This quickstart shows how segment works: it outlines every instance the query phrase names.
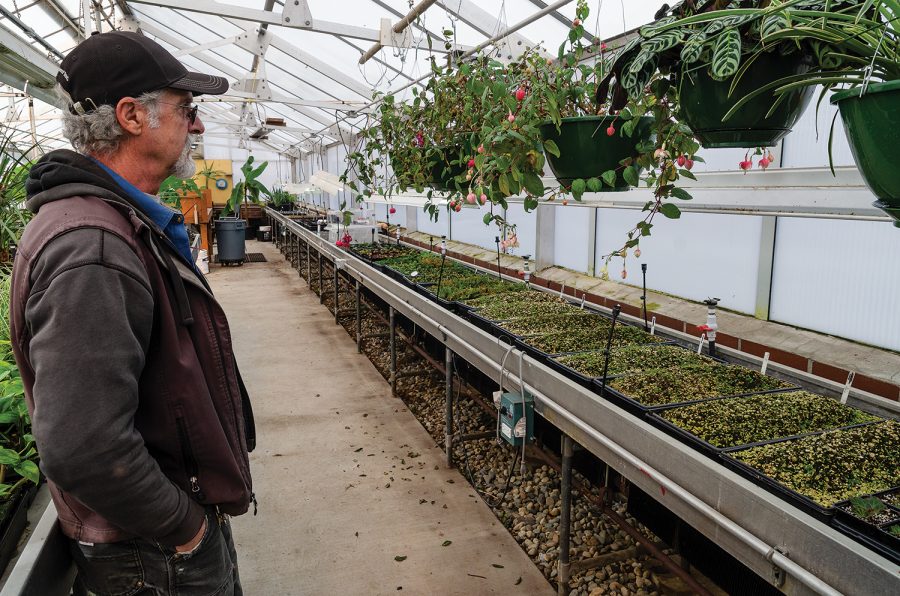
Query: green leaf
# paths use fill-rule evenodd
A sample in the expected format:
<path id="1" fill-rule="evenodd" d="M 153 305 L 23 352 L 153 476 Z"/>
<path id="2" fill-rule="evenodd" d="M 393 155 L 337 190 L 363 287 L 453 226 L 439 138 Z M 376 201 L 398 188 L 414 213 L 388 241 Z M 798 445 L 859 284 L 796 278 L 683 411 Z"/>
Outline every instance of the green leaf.
<path id="1" fill-rule="evenodd" d="M 615 170 L 606 170 L 601 176 L 602 180 L 610 187 L 615 187 L 616 183 L 617 176 Z"/>
<path id="2" fill-rule="evenodd" d="M 584 179 L 579 178 L 572 181 L 571 188 L 573 194 L 580 197 L 585 191 L 586 183 Z"/>
<path id="3" fill-rule="evenodd" d="M 504 173 L 499 176 L 498 184 L 500 192 L 505 196 L 509 196 L 511 194 L 510 192 L 509 179 L 506 173 Z"/>
<path id="4" fill-rule="evenodd" d="M 548 139 L 543 142 L 544 150 L 556 157 L 560 157 L 560 151 L 556 143 L 552 139 Z"/>
<path id="5" fill-rule="evenodd" d="M 670 195 L 678 199 L 683 200 L 690 200 L 693 198 L 684 188 L 676 187 L 671 190 Z"/>
<path id="6" fill-rule="evenodd" d="M 635 187 L 639 185 L 639 179 L 638 172 L 632 167 L 626 167 L 623 172 L 623 176 L 626 182 L 630 185 Z"/>
<path id="7" fill-rule="evenodd" d="M 684 31 L 679 29 L 673 29 L 656 36 L 642 43 L 641 53 L 646 52 L 654 53 L 658 54 L 673 47 L 682 41 Z"/>
<path id="8" fill-rule="evenodd" d="M 14 471 L 23 477 L 35 484 L 40 483 L 40 474 L 39 469 L 36 463 L 27 459 L 18 464 L 13 467 Z"/>
<path id="9" fill-rule="evenodd" d="M 343 214 L 343 224 L 344 226 L 348 226 L 352 223 L 353 213 L 350 211 L 344 211 Z"/>
<path id="10" fill-rule="evenodd" d="M 524 181 L 525 187 L 528 191 L 530 193 L 535 196 L 543 196 L 545 190 L 542 182 L 539 176 L 532 172 L 528 171 L 524 173 Z"/>
<path id="11" fill-rule="evenodd" d="M 717 39 L 715 44 L 710 73 L 713 78 L 717 80 L 725 80 L 733 76 L 737 71 L 740 65 L 741 55 L 741 39 L 739 31 L 734 28 L 723 31 Z"/>
<path id="12" fill-rule="evenodd" d="M 0 447 L 0 465 L 13 465 L 18 464 L 21 460 L 21 458 L 17 452 L 11 449 Z"/>
<path id="13" fill-rule="evenodd" d="M 493 218 L 493 214 L 489 213 L 486 213 L 483 218 L 483 223 L 488 226 L 491 222 Z"/>
<path id="14" fill-rule="evenodd" d="M 703 50 L 703 48 L 707 38 L 705 32 L 701 32 L 689 38 L 682 48 L 681 54 L 681 58 L 685 65 L 689 65 L 698 61 Z"/>
<path id="15" fill-rule="evenodd" d="M 592 177 L 587 180 L 586 185 L 588 190 L 592 192 L 597 192 L 601 190 L 602 186 L 602 182 L 597 177 Z"/>
<path id="16" fill-rule="evenodd" d="M 692 171 L 685 169 L 677 169 L 678 173 L 682 176 L 688 178 L 692 180 L 697 180 L 696 176 L 694 175 Z"/>
<path id="17" fill-rule="evenodd" d="M 680 218 L 681 214 L 680 210 L 675 204 L 669 203 L 664 203 L 659 207 L 659 212 L 666 217 L 672 219 L 676 219 Z"/>
<path id="18" fill-rule="evenodd" d="M 787 18 L 783 13 L 779 12 L 778 13 L 770 14 L 762 18 L 760 29 L 760 38 L 765 42 L 766 38 L 789 27 L 789 23 Z"/>

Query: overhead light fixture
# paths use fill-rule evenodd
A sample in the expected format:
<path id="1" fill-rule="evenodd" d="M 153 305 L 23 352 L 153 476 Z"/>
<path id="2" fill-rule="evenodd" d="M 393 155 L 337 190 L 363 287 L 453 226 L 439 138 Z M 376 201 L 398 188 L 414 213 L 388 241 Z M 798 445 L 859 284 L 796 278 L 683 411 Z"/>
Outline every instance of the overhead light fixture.
<path id="1" fill-rule="evenodd" d="M 249 138 L 259 140 L 263 140 L 268 139 L 268 134 L 270 130 L 264 127 L 260 127 L 248 136 Z"/>
<path id="2" fill-rule="evenodd" d="M 337 176 L 329 172 L 321 170 L 310 176 L 310 182 L 327 193 L 335 195 L 346 190 L 346 188 Z"/>

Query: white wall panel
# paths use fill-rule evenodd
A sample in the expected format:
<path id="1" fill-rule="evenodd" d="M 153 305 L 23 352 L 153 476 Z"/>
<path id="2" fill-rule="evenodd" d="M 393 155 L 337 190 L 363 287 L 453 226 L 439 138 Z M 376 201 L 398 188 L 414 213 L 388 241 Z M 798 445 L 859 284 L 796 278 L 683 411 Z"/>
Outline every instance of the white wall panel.
<path id="1" fill-rule="evenodd" d="M 556 264 L 565 267 L 581 272 L 587 272 L 592 252 L 588 242 L 590 218 L 594 216 L 594 210 L 589 208 L 570 206 L 564 207 L 560 205 L 555 208 L 554 256 Z"/>
<path id="2" fill-rule="evenodd" d="M 442 235 L 449 236 L 449 230 L 448 226 L 449 218 L 446 212 L 442 211 L 439 215 L 437 222 L 432 221 L 427 213 L 421 210 L 417 210 L 417 227 L 418 231 L 435 236 L 435 242 L 437 243 Z"/>
<path id="3" fill-rule="evenodd" d="M 622 260 L 615 257 L 609 264 L 609 274 L 611 279 L 632 285 L 641 286 L 641 262 L 648 265 L 647 288 L 701 302 L 708 297 L 718 297 L 722 307 L 749 314 L 754 314 L 757 283 L 758 256 L 761 233 L 761 217 L 714 214 L 683 213 L 679 220 L 669 220 L 660 216 L 655 217 L 651 236 L 641 239 L 641 258 L 635 259 L 630 251 L 627 261 L 627 279 L 621 280 Z M 642 213 L 632 210 L 598 209 L 597 238 L 597 272 L 604 264 L 599 257 L 617 249 L 627 240 L 626 234 L 642 217 Z"/>
<path id="4" fill-rule="evenodd" d="M 510 204 L 506 217 L 508 222 L 516 226 L 520 247 L 515 249 L 510 249 L 511 254 L 519 256 L 529 255 L 533 257 L 536 253 L 536 223 L 537 215 L 535 211 L 526 213 L 522 204 Z M 493 240 L 496 231 L 496 226 L 489 227 L 491 244 Z"/>
<path id="5" fill-rule="evenodd" d="M 783 152 L 783 167 L 828 167 L 828 141 L 831 123 L 838 108 L 830 104 L 826 97 L 820 105 L 817 118 L 815 102 L 818 98 L 818 89 L 807 109 L 784 141 Z M 839 115 L 835 122 L 832 152 L 835 166 L 855 166 L 843 126 L 842 120 Z M 818 133 L 815 127 L 818 122 Z"/>
<path id="6" fill-rule="evenodd" d="M 887 223 L 780 218 L 777 225 L 770 316 L 773 320 L 836 335 L 895 350 L 900 350 L 900 309 L 897 305 L 897 298 L 900 294 L 900 267 L 897 263 L 897 256 L 900 252 L 900 230 Z"/>
<path id="7" fill-rule="evenodd" d="M 488 211 L 487 207 L 476 207 L 464 207 L 460 211 L 449 214 L 452 221 L 451 226 L 452 240 L 463 242 L 491 249 L 496 247 L 495 238 L 497 234 L 497 228 L 494 224 L 488 225 L 484 224 L 483 217 Z M 445 217 L 442 212 L 441 217 Z"/>

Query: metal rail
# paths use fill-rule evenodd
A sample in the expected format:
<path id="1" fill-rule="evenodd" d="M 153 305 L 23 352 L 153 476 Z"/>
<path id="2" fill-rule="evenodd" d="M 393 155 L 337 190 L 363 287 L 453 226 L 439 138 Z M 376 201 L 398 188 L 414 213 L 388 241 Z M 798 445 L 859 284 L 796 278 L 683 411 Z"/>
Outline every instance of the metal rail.
<path id="1" fill-rule="evenodd" d="M 780 589 L 790 594 L 819 593 L 895 594 L 900 580 L 900 566 L 894 564 L 657 429 L 604 400 L 594 393 L 525 355 L 521 375 L 526 389 L 534 395 L 536 411 L 603 461 L 775 586 L 784 578 Z M 488 376 L 497 376 L 507 345 L 394 280 L 378 272 L 271 210 L 269 215 L 285 225 L 313 249 L 331 259 L 347 259 L 343 269 L 401 315 L 409 319 Z M 511 383 L 519 383 L 518 374 L 508 373 Z"/>

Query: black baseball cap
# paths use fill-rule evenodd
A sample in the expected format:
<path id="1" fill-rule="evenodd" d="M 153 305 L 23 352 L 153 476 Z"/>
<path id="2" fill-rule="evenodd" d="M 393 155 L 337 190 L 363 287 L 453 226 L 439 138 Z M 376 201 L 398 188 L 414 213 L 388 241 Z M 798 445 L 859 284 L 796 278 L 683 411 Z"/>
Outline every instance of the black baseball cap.
<path id="1" fill-rule="evenodd" d="M 74 101 L 69 110 L 78 113 L 88 112 L 101 105 L 116 105 L 121 98 L 129 96 L 136 97 L 144 93 L 167 88 L 189 91 L 195 95 L 208 94 L 222 94 L 228 90 L 229 84 L 225 78 L 212 75 L 190 72 L 171 54 L 156 42 L 138 33 L 123 31 L 114 31 L 92 35 L 74 48 L 62 61 L 56 80 Z"/>

